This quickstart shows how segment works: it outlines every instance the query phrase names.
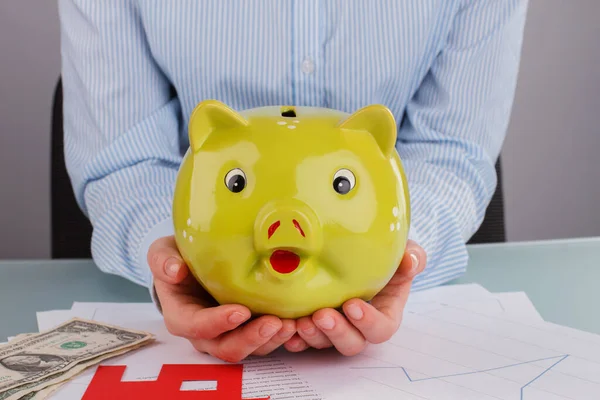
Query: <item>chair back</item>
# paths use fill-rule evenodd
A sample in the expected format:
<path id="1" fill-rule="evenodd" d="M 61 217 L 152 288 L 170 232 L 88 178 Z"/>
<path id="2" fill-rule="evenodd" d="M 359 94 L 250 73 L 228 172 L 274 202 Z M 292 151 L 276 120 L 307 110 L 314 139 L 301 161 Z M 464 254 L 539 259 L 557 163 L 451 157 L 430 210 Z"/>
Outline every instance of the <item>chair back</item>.
<path id="1" fill-rule="evenodd" d="M 488 206 L 482 223 L 476 232 L 467 243 L 471 244 L 492 243 L 504 242 L 506 241 L 503 184 L 501 165 L 501 160 L 499 156 L 495 166 L 498 181 L 495 191 Z"/>
<path id="2" fill-rule="evenodd" d="M 55 89 L 53 100 L 51 136 L 51 255 L 52 259 L 77 258 L 91 259 L 91 247 L 92 225 L 77 204 L 69 176 L 67 172 L 64 157 L 62 80 L 59 79 Z"/>

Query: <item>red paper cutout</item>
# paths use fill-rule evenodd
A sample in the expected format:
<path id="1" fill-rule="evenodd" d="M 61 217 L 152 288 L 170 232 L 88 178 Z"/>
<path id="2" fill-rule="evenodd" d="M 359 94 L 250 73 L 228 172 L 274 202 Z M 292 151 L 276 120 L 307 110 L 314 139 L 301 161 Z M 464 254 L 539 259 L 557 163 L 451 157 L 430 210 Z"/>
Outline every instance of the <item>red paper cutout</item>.
<path id="1" fill-rule="evenodd" d="M 212 365 L 206 364 L 183 364 L 181 365 L 163 365 L 157 379 L 153 381 L 120 382 L 127 366 L 99 366 L 82 399 L 83 400 L 151 400 L 155 399 L 186 400 L 269 400 L 269 397 L 260 399 L 242 399 L 242 381 L 243 365 L 237 364 Z M 195 391 L 180 391 L 181 386 L 184 381 L 217 381 L 217 390 Z"/>

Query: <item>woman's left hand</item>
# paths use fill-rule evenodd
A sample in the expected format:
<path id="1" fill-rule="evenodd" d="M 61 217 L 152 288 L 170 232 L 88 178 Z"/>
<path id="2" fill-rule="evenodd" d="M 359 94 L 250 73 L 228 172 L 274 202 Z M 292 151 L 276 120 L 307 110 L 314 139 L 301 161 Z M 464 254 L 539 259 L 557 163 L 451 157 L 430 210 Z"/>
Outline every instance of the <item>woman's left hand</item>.
<path id="1" fill-rule="evenodd" d="M 414 278 L 425 269 L 426 261 L 426 254 L 422 247 L 410 239 L 406 247 L 405 254 L 395 274 L 385 287 L 371 300 L 370 304 L 360 299 L 351 299 L 344 303 L 342 307 L 344 314 L 330 308 L 319 310 L 310 317 L 304 317 L 297 320 L 296 325 L 297 333 L 284 344 L 287 351 L 296 352 L 302 351 L 310 347 L 319 348 L 335 347 L 340 353 L 349 356 L 358 354 L 365 348 L 368 343 L 380 343 L 389 340 L 400 327 L 404 310 Z"/>

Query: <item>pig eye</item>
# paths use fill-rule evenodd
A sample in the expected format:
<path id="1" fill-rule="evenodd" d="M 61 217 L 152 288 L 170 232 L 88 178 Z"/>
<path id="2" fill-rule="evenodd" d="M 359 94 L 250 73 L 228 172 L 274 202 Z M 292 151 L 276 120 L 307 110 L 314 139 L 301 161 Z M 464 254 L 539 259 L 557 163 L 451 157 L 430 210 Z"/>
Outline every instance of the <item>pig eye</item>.
<path id="1" fill-rule="evenodd" d="M 333 181 L 333 187 L 336 192 L 340 194 L 346 194 L 355 187 L 355 177 L 353 173 L 347 169 L 340 169 L 335 173 Z"/>
<path id="2" fill-rule="evenodd" d="M 225 178 L 225 184 L 230 191 L 234 193 L 239 193 L 245 188 L 246 184 L 246 177 L 244 173 L 241 169 L 237 168 L 228 172 Z"/>

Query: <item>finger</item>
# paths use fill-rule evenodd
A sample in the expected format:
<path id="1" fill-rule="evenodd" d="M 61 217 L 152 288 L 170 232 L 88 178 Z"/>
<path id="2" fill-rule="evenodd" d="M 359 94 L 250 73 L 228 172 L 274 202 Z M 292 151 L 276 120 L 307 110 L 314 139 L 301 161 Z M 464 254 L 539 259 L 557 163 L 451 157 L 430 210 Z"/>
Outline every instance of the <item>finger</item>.
<path id="1" fill-rule="evenodd" d="M 169 236 L 158 239 L 152 243 L 148 251 L 147 260 L 155 280 L 161 281 L 171 284 L 176 284 L 182 282 L 188 275 L 188 269 L 178 250 L 173 236 Z"/>
<path id="2" fill-rule="evenodd" d="M 318 349 L 328 348 L 333 346 L 333 345 L 329 338 L 318 328 L 310 317 L 302 317 L 297 322 L 297 330 L 300 337 L 305 341 L 308 346 Z"/>
<path id="3" fill-rule="evenodd" d="M 234 329 L 250 318 L 251 314 L 249 310 L 244 306 L 233 304 L 214 307 L 203 307 L 195 297 L 181 294 L 176 292 L 170 292 L 168 285 L 164 288 L 158 286 L 157 293 L 160 299 L 166 326 L 171 334 L 191 339 L 212 339 L 226 332 Z"/>
<path id="4" fill-rule="evenodd" d="M 270 341 L 273 336 L 278 333 L 282 326 L 282 322 L 279 318 L 272 316 L 263 316 L 251 322 L 244 326 L 227 333 L 219 339 L 210 341 L 200 341 L 195 343 L 195 347 L 200 350 L 209 353 L 215 357 L 227 362 L 236 363 L 244 359 L 249 355 L 265 344 Z"/>
<path id="5" fill-rule="evenodd" d="M 396 284 L 408 281 L 412 281 L 415 277 L 423 271 L 426 265 L 427 257 L 425 250 L 415 242 L 408 239 L 404 255 L 396 272 L 389 283 Z"/>
<path id="6" fill-rule="evenodd" d="M 165 317 L 168 322 L 178 334 L 180 336 L 190 339 L 200 339 L 209 340 L 214 339 L 227 332 L 232 331 L 250 318 L 250 312 L 242 306 L 236 305 L 226 305 L 208 308 L 198 308 L 198 306 L 190 303 L 189 305 L 180 307 L 181 311 L 175 313 L 173 317 L 167 319 L 166 314 Z"/>
<path id="7" fill-rule="evenodd" d="M 402 313 L 409 296 L 412 283 L 415 277 L 425 269 L 427 257 L 425 251 L 414 242 L 409 240 L 405 254 L 395 274 L 385 287 L 370 301 L 375 308 L 391 318 L 398 318 Z"/>
<path id="8" fill-rule="evenodd" d="M 280 331 L 275 335 L 268 342 L 257 349 L 252 354 L 260 356 L 264 356 L 271 353 L 281 346 L 287 341 L 295 334 L 296 330 L 296 324 L 294 320 L 282 320 L 282 327 Z"/>
<path id="9" fill-rule="evenodd" d="M 343 305 L 343 310 L 349 321 L 352 325 L 358 329 L 367 342 L 375 344 L 384 342 L 390 339 L 394 333 L 398 330 L 401 322 L 401 313 L 394 315 L 388 315 L 380 311 L 373 306 L 359 299 L 351 299 Z"/>
<path id="10" fill-rule="evenodd" d="M 300 352 L 305 350 L 309 348 L 309 346 L 296 332 L 296 334 L 292 336 L 293 337 L 286 342 L 285 341 L 284 348 L 287 350 L 291 352 Z"/>
<path id="11" fill-rule="evenodd" d="M 355 355 L 361 352 L 367 344 L 365 339 L 359 331 L 342 315 L 338 312 L 332 309 L 323 309 L 316 312 L 313 316 L 313 320 L 319 329 L 325 334 L 340 353 L 347 356 Z"/>

